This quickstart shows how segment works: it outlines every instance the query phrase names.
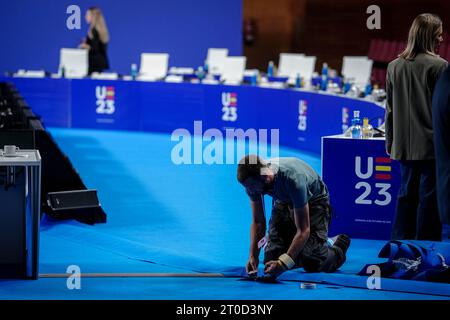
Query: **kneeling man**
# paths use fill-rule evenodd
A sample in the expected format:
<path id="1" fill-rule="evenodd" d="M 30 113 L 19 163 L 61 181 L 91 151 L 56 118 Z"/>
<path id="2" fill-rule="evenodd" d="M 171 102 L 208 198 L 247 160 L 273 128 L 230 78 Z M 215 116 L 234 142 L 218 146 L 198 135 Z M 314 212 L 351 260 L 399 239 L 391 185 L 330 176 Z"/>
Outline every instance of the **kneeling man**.
<path id="1" fill-rule="evenodd" d="M 266 235 L 266 221 L 264 211 L 263 195 L 267 194 L 273 197 L 272 211 L 264 257 L 264 273 L 271 278 L 275 278 L 285 271 L 294 268 L 303 267 L 306 272 L 334 272 L 345 263 L 347 250 L 350 245 L 350 238 L 343 234 L 328 240 L 328 229 L 331 219 L 331 212 L 328 189 L 317 173 L 305 162 L 296 158 L 275 158 L 266 161 L 255 155 L 246 155 L 239 163 L 237 173 L 238 180 L 244 187 L 251 201 L 252 215 L 250 257 L 246 267 L 248 275 L 255 275 L 258 269 L 260 248 L 258 244 Z"/>

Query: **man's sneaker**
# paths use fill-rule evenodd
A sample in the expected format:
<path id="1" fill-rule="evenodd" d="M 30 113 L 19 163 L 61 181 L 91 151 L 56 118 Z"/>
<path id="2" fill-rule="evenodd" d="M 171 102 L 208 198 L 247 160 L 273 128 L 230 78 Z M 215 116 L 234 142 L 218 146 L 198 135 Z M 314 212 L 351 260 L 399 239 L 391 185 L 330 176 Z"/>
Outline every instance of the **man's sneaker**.
<path id="1" fill-rule="evenodd" d="M 346 253 L 350 245 L 351 241 L 350 237 L 345 234 L 341 234 L 331 239 L 334 242 L 333 247 L 339 257 L 339 259 L 336 265 L 336 270 L 338 269 L 345 263 L 346 259 Z"/>
<path id="2" fill-rule="evenodd" d="M 345 234 L 341 234 L 333 238 L 334 242 L 334 244 L 333 245 L 338 247 L 343 251 L 344 255 L 345 255 L 351 243 L 351 240 L 349 236 Z"/>

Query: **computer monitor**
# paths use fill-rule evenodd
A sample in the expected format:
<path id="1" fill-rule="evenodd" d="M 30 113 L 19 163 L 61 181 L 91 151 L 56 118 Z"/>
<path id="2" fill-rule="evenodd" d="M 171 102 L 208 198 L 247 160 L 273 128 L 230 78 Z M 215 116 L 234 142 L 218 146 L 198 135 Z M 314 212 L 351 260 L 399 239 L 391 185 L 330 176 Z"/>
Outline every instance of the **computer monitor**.
<path id="1" fill-rule="evenodd" d="M 242 56 L 231 56 L 226 58 L 224 68 L 221 76 L 221 80 L 228 84 L 239 84 L 243 81 L 244 73 L 246 66 L 246 57 Z"/>
<path id="2" fill-rule="evenodd" d="M 141 61 L 139 75 L 138 80 L 146 80 L 153 81 L 160 80 L 166 77 L 168 70 L 169 54 L 165 53 L 141 53 Z"/>
<path id="3" fill-rule="evenodd" d="M 372 69 L 373 61 L 364 56 L 344 56 L 343 59 L 342 70 L 342 74 L 345 78 L 353 80 L 355 84 L 364 86 L 370 81 Z"/>
<path id="4" fill-rule="evenodd" d="M 206 62 L 207 61 L 209 72 L 213 74 L 220 75 L 222 74 L 225 64 L 226 59 L 228 56 L 228 49 L 224 48 L 210 48 L 208 49 L 207 58 Z"/>
<path id="5" fill-rule="evenodd" d="M 304 78 L 306 81 L 310 81 L 313 76 L 313 74 L 315 70 L 316 60 L 317 60 L 316 56 L 302 56 L 304 57 L 300 57 L 300 61 L 301 61 L 299 70 L 300 76 Z"/>
<path id="6" fill-rule="evenodd" d="M 62 76 L 62 71 L 64 67 L 64 76 L 67 78 L 82 78 L 88 75 L 88 50 L 84 49 L 62 48 L 60 52 L 60 59 L 58 75 Z"/>
<path id="7" fill-rule="evenodd" d="M 299 53 L 280 53 L 279 57 L 278 72 L 278 76 L 283 77 L 295 77 L 299 72 L 300 74 L 302 60 L 300 59 L 306 55 Z"/>

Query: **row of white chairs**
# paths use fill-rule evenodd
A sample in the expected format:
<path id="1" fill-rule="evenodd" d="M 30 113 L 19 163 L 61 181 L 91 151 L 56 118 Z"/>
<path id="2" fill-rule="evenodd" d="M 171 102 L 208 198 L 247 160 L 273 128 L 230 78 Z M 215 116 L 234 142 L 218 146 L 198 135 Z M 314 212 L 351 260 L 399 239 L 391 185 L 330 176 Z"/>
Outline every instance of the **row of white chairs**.
<path id="1" fill-rule="evenodd" d="M 306 79 L 311 79 L 314 73 L 316 62 L 316 56 L 305 56 L 304 54 L 290 53 L 281 53 L 279 59 L 278 76 L 294 78 L 299 74 Z M 370 81 L 373 63 L 373 61 L 364 56 L 344 56 L 342 65 L 341 74 L 346 78 L 357 84 L 364 85 Z"/>
<path id="2" fill-rule="evenodd" d="M 214 48 L 209 48 L 206 61 L 210 72 L 216 75 L 220 75 L 222 81 L 233 83 L 238 83 L 242 81 L 244 74 L 246 63 L 246 57 L 240 56 L 228 56 L 228 49 Z M 63 69 L 65 77 L 72 78 L 80 78 L 85 77 L 88 73 L 88 51 L 83 49 L 62 48 L 60 52 L 59 74 L 61 75 Z M 162 79 L 167 76 L 169 69 L 169 54 L 165 53 L 141 53 L 140 66 L 137 79 L 142 80 L 153 81 Z M 181 69 L 187 69 L 187 73 L 191 73 L 195 70 L 188 68 Z"/>
<path id="3" fill-rule="evenodd" d="M 257 73 L 258 71 L 246 70 L 246 57 L 242 56 L 228 56 L 228 49 L 222 48 L 210 48 L 207 53 L 206 62 L 208 64 L 209 72 L 215 75 L 220 75 L 221 82 L 230 83 L 238 83 L 242 82 L 244 75 Z M 142 53 L 141 55 L 138 79 L 142 80 L 153 81 L 163 79 L 170 73 L 193 73 L 195 70 L 191 68 L 169 68 L 169 54 L 165 53 Z M 315 56 L 309 56 L 299 53 L 281 53 L 279 59 L 277 76 L 282 77 L 288 77 L 289 81 L 293 81 L 298 74 L 306 80 L 310 80 L 313 76 L 317 60 Z M 65 71 L 65 76 L 71 78 L 77 78 L 86 76 L 88 69 L 88 51 L 81 49 L 74 49 L 62 48 L 60 55 L 60 74 L 63 67 Z M 366 84 L 370 79 L 373 61 L 366 57 L 354 56 L 346 56 L 343 60 L 342 70 L 341 72 L 344 77 L 349 79 L 358 84 Z"/>

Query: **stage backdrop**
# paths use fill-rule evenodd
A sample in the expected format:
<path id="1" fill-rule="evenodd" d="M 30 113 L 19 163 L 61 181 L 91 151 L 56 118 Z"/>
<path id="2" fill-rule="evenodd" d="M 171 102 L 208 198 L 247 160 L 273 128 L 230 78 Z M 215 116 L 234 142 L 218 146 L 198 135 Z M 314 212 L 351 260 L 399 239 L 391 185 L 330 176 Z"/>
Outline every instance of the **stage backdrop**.
<path id="1" fill-rule="evenodd" d="M 110 62 L 113 70 L 122 73 L 129 73 L 131 62 L 139 63 L 140 52 L 168 52 L 170 56 L 169 66 L 202 66 L 208 47 L 224 47 L 229 49 L 231 55 L 242 55 L 242 0 L 163 0 L 94 0 L 23 0 L 5 1 L 1 0 L 0 5 L 0 40 L 2 44 L 0 52 L 0 72 L 9 71 L 16 71 L 21 68 L 26 69 L 43 69 L 53 72 L 57 72 L 59 57 L 59 48 L 64 47 L 76 47 L 87 32 L 87 25 L 84 19 L 86 9 L 93 5 L 101 7 L 105 15 L 111 36 L 109 51 Z M 78 5 L 81 9 L 81 30 L 69 30 L 66 26 L 66 21 L 69 16 L 66 12 L 69 5 Z"/>

